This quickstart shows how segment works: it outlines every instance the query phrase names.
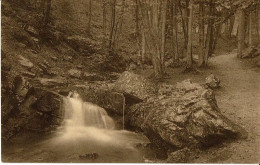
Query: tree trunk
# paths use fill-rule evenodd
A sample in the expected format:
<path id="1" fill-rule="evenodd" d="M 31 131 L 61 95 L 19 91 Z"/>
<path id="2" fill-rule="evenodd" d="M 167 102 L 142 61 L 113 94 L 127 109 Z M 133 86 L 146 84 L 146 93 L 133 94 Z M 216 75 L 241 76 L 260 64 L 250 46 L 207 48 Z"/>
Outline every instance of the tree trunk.
<path id="1" fill-rule="evenodd" d="M 174 61 L 178 63 L 179 59 L 178 48 L 178 18 L 177 20 L 178 9 L 177 7 L 179 3 L 178 4 L 178 0 L 174 0 L 175 3 L 172 3 L 172 16 L 173 14 L 172 23 L 173 27 L 171 28 L 173 28 L 172 39 L 173 47 L 175 48 L 174 53 Z M 174 5 L 174 10 L 173 8 Z M 175 31 L 175 35 L 174 33 Z"/>
<path id="2" fill-rule="evenodd" d="M 218 24 L 215 29 L 215 34 L 214 32 L 212 47 L 211 52 L 211 56 L 214 52 L 217 44 L 217 42 L 220 36 L 221 24 Z"/>
<path id="3" fill-rule="evenodd" d="M 142 37 L 141 42 L 141 64 L 144 65 L 145 61 L 145 44 L 146 46 L 145 41 L 146 43 L 145 38 L 145 33 L 142 27 L 142 32 L 141 39 Z"/>
<path id="4" fill-rule="evenodd" d="M 90 32 L 91 27 L 92 13 L 92 0 L 89 0 L 89 9 L 88 14 L 89 12 L 88 17 L 89 15 L 88 24 L 88 31 Z"/>
<path id="5" fill-rule="evenodd" d="M 245 14 L 243 9 L 239 8 L 238 10 L 239 16 L 239 22 L 238 37 L 238 53 L 237 57 L 240 58 L 242 58 L 242 54 L 244 49 L 245 33 Z"/>
<path id="6" fill-rule="evenodd" d="M 239 26 L 239 15 L 238 10 L 235 14 L 234 23 L 233 22 L 233 27 L 231 35 L 233 36 L 237 36 L 237 34 Z"/>
<path id="7" fill-rule="evenodd" d="M 232 36 L 232 31 L 234 24 L 235 17 L 233 15 L 230 19 L 229 30 L 229 35 L 228 35 L 230 39 Z"/>
<path id="8" fill-rule="evenodd" d="M 199 65 L 198 63 L 199 67 L 200 67 L 204 65 L 205 64 L 204 53 L 204 11 L 203 6 L 204 8 L 203 4 L 204 5 L 202 1 L 200 1 L 199 4 Z"/>
<path id="9" fill-rule="evenodd" d="M 44 16 L 45 14 L 45 0 L 41 0 L 41 7 L 40 7 L 43 14 Z"/>
<path id="10" fill-rule="evenodd" d="M 155 30 L 157 36 L 159 33 L 159 31 L 158 26 L 159 28 L 158 19 L 158 12 L 159 6 L 158 8 L 159 4 L 158 6 L 158 0 L 153 0 L 153 4 L 154 2 L 153 7 L 153 25 L 155 26 L 153 26 Z"/>
<path id="11" fill-rule="evenodd" d="M 186 54 L 187 60 L 187 68 L 192 68 L 192 31 L 193 15 L 193 0 L 190 0 L 189 6 L 190 12 L 189 10 L 189 15 L 188 30 L 188 37 L 187 52 L 187 56 Z"/>
<path id="12" fill-rule="evenodd" d="M 50 22 L 50 16 L 51 4 L 51 0 L 45 0 L 47 1 L 47 5 L 45 11 L 44 21 L 44 25 L 47 26 Z"/>
<path id="13" fill-rule="evenodd" d="M 138 55 L 140 58 L 140 63 L 143 70 L 144 66 L 143 68 L 144 63 L 143 59 L 142 46 L 143 36 L 141 32 L 140 31 L 139 16 L 139 3 L 138 1 L 140 0 L 135 0 L 135 36 L 137 40 L 138 54 Z"/>
<path id="14" fill-rule="evenodd" d="M 187 15 L 188 11 L 187 13 L 188 8 L 187 10 L 188 7 L 185 8 L 187 9 L 182 10 L 181 5 L 181 1 L 179 1 L 179 6 L 181 14 L 182 21 L 182 25 L 184 37 L 184 51 L 185 49 L 184 53 L 187 49 L 188 36 L 187 32 L 188 34 L 187 30 L 188 26 L 187 28 L 188 24 L 187 26 L 187 21 L 186 21 L 188 16 Z"/>
<path id="15" fill-rule="evenodd" d="M 115 24 L 116 8 L 115 9 L 116 4 L 116 0 L 112 0 L 113 3 L 112 4 L 111 11 L 112 9 L 111 13 L 112 11 L 111 20 L 111 29 L 109 39 L 109 47 L 110 51 L 113 51 L 113 40 L 114 36 Z"/>
<path id="16" fill-rule="evenodd" d="M 143 1 L 143 5 L 139 5 L 141 14 L 142 14 L 142 32 L 143 32 L 142 36 L 146 36 L 141 40 L 143 40 L 143 44 L 147 44 L 148 49 L 151 54 L 150 58 L 153 64 L 154 70 L 154 74 L 155 78 L 160 78 L 163 76 L 164 72 L 164 60 L 165 46 L 166 16 L 167 0 L 163 0 L 161 5 L 158 4 L 158 0 L 153 0 L 149 1 Z M 159 18 L 159 13 L 161 13 Z M 143 49 L 144 47 L 146 45 L 143 45 Z M 162 11 L 157 11 L 160 10 Z"/>
<path id="17" fill-rule="evenodd" d="M 161 34 L 161 58 L 162 74 L 164 74 L 165 70 L 164 64 L 165 62 L 165 49 L 166 33 L 166 24 L 167 8 L 167 0 L 162 0 L 161 16 L 162 25 Z"/>
<path id="18" fill-rule="evenodd" d="M 107 47 L 106 46 L 106 0 L 103 0 L 103 48 Z"/>
<path id="19" fill-rule="evenodd" d="M 260 20 L 258 19 L 260 19 L 258 11 L 258 4 L 256 7 L 256 17 L 257 23 L 256 21 L 257 26 L 256 24 L 257 34 L 257 38 L 259 43 L 260 41 L 260 31 L 259 33 L 260 29 L 260 22 L 259 24 Z"/>
<path id="20" fill-rule="evenodd" d="M 249 42 L 249 46 L 252 46 L 252 12 L 250 12 L 249 15 L 249 32 L 248 30 L 249 34 L 248 39 Z"/>
<path id="21" fill-rule="evenodd" d="M 205 47 L 206 45 L 205 51 L 205 55 L 204 59 L 205 65 L 207 65 L 208 57 L 210 57 L 212 52 L 213 36 L 213 21 L 211 17 L 213 16 L 213 11 L 214 5 L 213 0 L 210 0 L 210 5 L 209 14 L 210 18 L 208 20 L 207 32 L 206 36 L 206 40 Z"/>
<path id="22" fill-rule="evenodd" d="M 135 6 L 136 4 L 135 9 L 135 24 L 136 22 L 135 26 L 136 24 L 135 29 L 135 33 L 138 37 L 140 35 L 139 32 L 140 34 L 139 25 L 139 7 L 138 3 L 139 5 L 138 1 L 140 0 L 135 0 Z"/>
<path id="23" fill-rule="evenodd" d="M 161 42 L 159 39 L 159 42 L 153 41 L 155 46 L 155 50 L 156 50 L 154 55 L 153 56 L 154 70 L 155 76 L 156 78 L 160 78 L 162 76 L 162 72 L 161 57 L 161 51 L 160 42 Z M 154 40 L 156 36 L 159 37 L 159 19 L 158 15 L 159 11 L 158 12 L 159 8 L 158 0 L 153 0 L 152 14 L 153 18 L 153 31 L 155 34 Z"/>
<path id="24" fill-rule="evenodd" d="M 122 4 L 119 16 L 116 23 L 115 22 L 115 27 L 113 40 L 112 45 L 114 46 L 114 50 L 116 45 L 115 43 L 120 35 L 117 35 L 118 33 L 121 34 L 121 32 L 124 20 L 124 14 L 126 3 L 125 5 L 125 0 L 122 0 Z"/>

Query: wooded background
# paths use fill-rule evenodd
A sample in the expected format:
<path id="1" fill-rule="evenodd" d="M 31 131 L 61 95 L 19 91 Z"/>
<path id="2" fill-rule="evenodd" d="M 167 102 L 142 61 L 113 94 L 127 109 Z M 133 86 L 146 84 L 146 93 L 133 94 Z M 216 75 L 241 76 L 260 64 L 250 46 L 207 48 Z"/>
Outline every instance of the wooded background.
<path id="1" fill-rule="evenodd" d="M 75 0 L 71 1 L 67 0 L 13 0 L 13 3 L 38 12 L 40 23 L 43 29 L 54 28 L 59 30 L 68 34 L 75 34 L 91 38 L 101 43 L 103 49 L 113 54 L 119 53 L 124 56 L 129 56 L 142 66 L 149 61 L 153 64 L 155 77 L 160 77 L 164 75 L 165 71 L 165 63 L 168 59 L 177 64 L 181 61 L 185 61 L 186 69 L 191 70 L 194 66 L 201 67 L 207 66 L 208 58 L 214 54 L 218 44 L 218 48 L 223 49 L 228 46 L 237 46 L 238 52 L 238 58 L 241 58 L 245 48 L 259 44 L 259 1 L 257 0 L 154 0 Z"/>

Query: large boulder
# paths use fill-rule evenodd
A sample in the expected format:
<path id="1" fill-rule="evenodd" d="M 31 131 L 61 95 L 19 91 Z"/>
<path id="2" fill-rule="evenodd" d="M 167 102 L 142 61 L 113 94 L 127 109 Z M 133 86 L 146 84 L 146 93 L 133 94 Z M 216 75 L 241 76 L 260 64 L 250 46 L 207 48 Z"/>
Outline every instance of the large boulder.
<path id="1" fill-rule="evenodd" d="M 112 84 L 108 84 L 104 85 L 100 84 L 90 84 L 86 85 L 77 85 L 63 89 L 61 89 L 59 93 L 63 95 L 68 95 L 70 91 L 76 91 L 81 97 L 84 101 L 93 103 L 105 109 L 110 114 L 123 115 L 121 114 L 126 113 L 122 111 L 127 109 L 125 108 L 128 107 L 141 101 L 142 100 L 129 94 L 124 94 L 119 92 L 113 91 L 111 89 Z"/>
<path id="2" fill-rule="evenodd" d="M 29 83 L 24 77 L 20 76 L 15 76 L 10 84 L 7 82 L 8 80 L 3 83 L 6 85 L 2 86 L 2 96 L 1 100 L 2 102 L 1 106 L 2 118 L 2 124 L 5 123 L 10 116 L 10 114 L 14 113 L 14 112 L 18 111 L 18 106 L 21 104 L 25 97 L 28 91 L 31 87 L 31 86 Z"/>
<path id="3" fill-rule="evenodd" d="M 63 96 L 51 91 L 40 89 L 42 88 L 32 88 L 30 92 L 31 92 L 28 96 L 27 100 L 25 100 L 29 103 L 22 105 L 26 107 L 24 109 L 29 111 L 29 119 L 26 123 L 25 128 L 30 131 L 43 132 L 47 132 L 52 130 L 61 125 L 62 120 L 63 122 L 64 112 L 63 101 Z"/>
<path id="4" fill-rule="evenodd" d="M 4 93 L 2 97 L 2 106 L 1 104 L 2 111 L 2 126 L 3 140 L 5 141 L 9 139 L 15 135 L 24 131 L 35 132 L 46 132 L 50 131 L 54 129 L 62 123 L 63 117 L 63 96 L 53 92 L 40 88 L 36 88 L 31 85 L 25 78 L 20 76 L 15 76 L 13 83 L 12 88 Z"/>
<path id="5" fill-rule="evenodd" d="M 130 120 L 130 125 L 137 128 L 141 128 L 150 140 L 159 147 L 164 148 L 165 151 L 170 148 L 177 149 L 192 146 L 202 146 L 207 147 L 218 143 L 223 140 L 233 138 L 241 137 L 246 134 L 241 128 L 222 115 L 217 105 L 213 91 L 202 86 L 196 83 L 192 83 L 189 79 L 180 83 L 175 87 L 171 85 L 164 84 L 160 86 L 157 95 L 151 97 L 143 102 L 131 106 L 128 111 L 127 115 Z"/>
<path id="6" fill-rule="evenodd" d="M 155 94 L 156 90 L 156 85 L 151 82 L 140 75 L 138 75 L 128 71 L 124 71 L 119 78 L 114 84 L 113 90 L 119 92 L 132 95 L 143 100 L 144 100 L 151 96 Z"/>
<path id="7" fill-rule="evenodd" d="M 101 107 L 107 110 L 108 112 L 117 114 L 122 115 L 123 113 L 123 109 L 125 102 L 124 103 L 125 98 L 123 94 L 122 93 L 114 92 L 111 91 L 106 89 L 99 88 L 88 86 L 84 86 L 80 87 L 77 87 L 73 89 L 78 92 L 84 101 L 99 105 Z"/>

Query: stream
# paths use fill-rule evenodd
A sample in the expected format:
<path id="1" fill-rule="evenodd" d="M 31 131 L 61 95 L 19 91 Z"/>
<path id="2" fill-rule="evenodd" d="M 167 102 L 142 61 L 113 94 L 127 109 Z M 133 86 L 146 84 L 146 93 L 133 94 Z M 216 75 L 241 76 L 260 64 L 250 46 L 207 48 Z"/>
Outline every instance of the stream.
<path id="1" fill-rule="evenodd" d="M 36 135 L 25 135 L 18 138 L 7 144 L 2 144 L 2 161 L 7 162 L 64 162 L 62 163 L 72 162 L 107 163 L 125 163 L 123 162 L 132 163 L 142 163 L 147 155 L 151 155 L 150 151 L 146 151 L 146 149 L 135 147 L 138 145 L 150 142 L 144 135 L 124 130 L 114 130 L 114 123 L 113 119 L 109 117 L 104 109 L 91 103 L 83 102 L 77 93 L 70 93 L 68 97 L 64 98 L 64 103 L 65 115 L 64 124 L 58 128 L 55 132 L 48 136 Z"/>

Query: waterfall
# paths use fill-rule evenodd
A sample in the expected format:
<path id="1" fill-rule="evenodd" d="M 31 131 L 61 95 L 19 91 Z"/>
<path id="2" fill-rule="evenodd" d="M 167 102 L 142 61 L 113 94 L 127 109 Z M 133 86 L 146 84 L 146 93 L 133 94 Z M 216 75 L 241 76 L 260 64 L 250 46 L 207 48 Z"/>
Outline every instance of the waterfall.
<path id="1" fill-rule="evenodd" d="M 87 102 L 83 102 L 78 93 L 74 92 L 70 92 L 68 96 L 65 99 L 65 107 L 64 105 L 65 111 L 65 128 L 68 127 L 93 127 L 103 129 L 113 129 L 114 127 L 114 123 L 113 119 L 109 117 L 106 111 L 102 108 L 94 104 Z"/>
<path id="2" fill-rule="evenodd" d="M 91 162 L 89 163 L 98 162 L 98 163 L 105 162 L 143 162 L 143 155 L 134 147 L 137 144 L 145 142 L 149 140 L 139 134 L 124 130 L 118 130 L 114 129 L 114 121 L 108 115 L 104 109 L 94 104 L 88 102 L 84 102 L 76 92 L 72 92 L 66 97 L 64 97 L 63 105 L 64 109 L 64 122 L 51 137 L 35 145 L 34 145 L 25 152 L 20 152 L 31 156 L 25 156 L 33 160 L 43 159 L 44 161 L 57 162 Z M 97 154 L 98 158 L 89 160 L 86 155 L 90 154 Z"/>

